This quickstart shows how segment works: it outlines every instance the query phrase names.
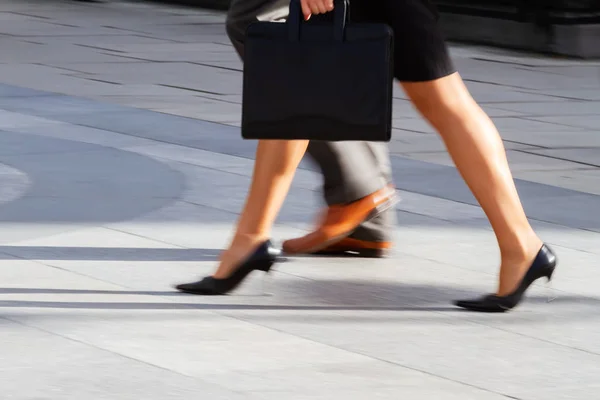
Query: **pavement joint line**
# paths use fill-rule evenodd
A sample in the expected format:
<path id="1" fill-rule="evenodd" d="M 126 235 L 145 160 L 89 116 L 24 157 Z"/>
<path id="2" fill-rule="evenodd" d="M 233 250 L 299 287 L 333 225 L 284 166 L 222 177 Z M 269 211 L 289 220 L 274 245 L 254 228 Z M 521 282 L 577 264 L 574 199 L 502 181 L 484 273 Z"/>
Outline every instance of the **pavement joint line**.
<path id="1" fill-rule="evenodd" d="M 387 364 L 421 373 L 432 377 L 480 390 L 484 392 L 503 396 L 508 398 L 522 400 L 519 398 L 510 396 L 510 395 L 482 387 L 462 381 L 440 375 L 426 370 L 408 366 L 394 361 L 383 359 L 383 358 L 371 355 L 358 351 L 347 350 L 340 346 L 330 344 L 326 344 L 298 334 L 298 337 L 333 348 L 346 351 L 351 353 L 369 358 Z M 271 329 L 280 333 L 284 333 L 286 332 L 263 324 L 256 324 L 265 328 Z M 229 316 L 238 320 L 243 320 L 242 318 Z M 434 313 L 439 314 L 439 312 L 431 311 Z"/>
<path id="2" fill-rule="evenodd" d="M 567 124 L 558 122 L 550 122 L 537 119 L 535 118 L 545 118 L 549 116 L 532 116 L 528 115 L 526 116 L 522 116 L 518 117 L 518 118 L 535 122 L 553 125 L 561 126 L 571 128 L 577 128 L 585 131 L 586 130 L 591 128 L 587 128 L 584 126 L 580 126 L 571 124 Z M 580 117 L 583 115 L 572 115 L 572 117 Z M 590 116 L 595 116 L 599 114 L 597 114 L 590 114 Z"/>
<path id="3" fill-rule="evenodd" d="M 584 99 L 575 97 L 567 96 L 555 95 L 557 94 L 541 93 L 533 89 L 521 88 L 520 90 L 516 90 L 516 92 L 522 93 L 539 95 L 548 97 L 557 98 L 574 101 L 589 102 L 594 102 L 594 100 Z"/>
<path id="4" fill-rule="evenodd" d="M 597 169 L 600 168 L 600 164 L 595 164 L 587 162 L 574 160 L 563 157 L 553 155 L 536 153 L 525 149 L 517 149 L 519 150 L 514 150 L 512 151 L 517 151 L 522 153 L 540 156 L 551 159 L 574 163 L 576 164 L 583 165 Z M 549 150 L 553 150 L 552 147 L 551 149 L 547 149 Z"/>
<path id="5" fill-rule="evenodd" d="M 52 336 L 59 337 L 65 340 L 80 344 L 81 345 L 114 355 L 124 359 L 142 364 L 151 367 L 196 380 L 210 385 L 214 387 L 218 387 L 240 395 L 246 394 L 246 393 L 228 388 L 222 385 L 202 380 L 202 378 L 187 374 L 153 363 L 137 358 L 128 356 L 122 353 L 118 352 L 87 342 L 46 329 L 40 327 L 36 325 L 26 323 L 22 321 L 6 316 L 0 316 L 0 319 L 4 319 L 16 324 L 48 334 Z"/>

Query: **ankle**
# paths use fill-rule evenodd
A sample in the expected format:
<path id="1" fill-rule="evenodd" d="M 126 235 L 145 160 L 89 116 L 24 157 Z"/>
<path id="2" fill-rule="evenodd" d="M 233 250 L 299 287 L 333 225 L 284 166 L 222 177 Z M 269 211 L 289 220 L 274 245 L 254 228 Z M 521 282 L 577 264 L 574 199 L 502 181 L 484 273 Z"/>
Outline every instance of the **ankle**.
<path id="1" fill-rule="evenodd" d="M 269 239 L 269 235 L 263 232 L 251 233 L 246 233 L 236 232 L 230 244 L 229 249 L 235 249 L 239 248 L 243 249 L 256 246 L 263 243 Z"/>
<path id="2" fill-rule="evenodd" d="M 510 262 L 515 262 L 532 261 L 539 251 L 543 243 L 539 237 L 533 233 L 524 237 L 520 237 L 513 241 L 509 244 L 503 243 L 500 244 L 500 252 L 503 263 Z"/>

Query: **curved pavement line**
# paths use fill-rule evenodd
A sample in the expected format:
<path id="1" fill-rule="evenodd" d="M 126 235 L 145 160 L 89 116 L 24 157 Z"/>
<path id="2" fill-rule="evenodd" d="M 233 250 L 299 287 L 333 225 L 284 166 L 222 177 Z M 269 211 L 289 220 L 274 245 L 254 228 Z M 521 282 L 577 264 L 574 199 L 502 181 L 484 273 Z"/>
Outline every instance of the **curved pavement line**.
<path id="1" fill-rule="evenodd" d="M 23 240 L 65 231 L 78 226 L 95 226 L 132 219 L 161 208 L 178 199 L 184 190 L 184 175 L 169 166 L 154 159 L 139 154 L 98 145 L 21 133 L 3 132 L 0 136 L 0 162 L 18 170 L 27 176 L 31 183 L 24 194 L 10 202 L 0 204 L 0 223 L 6 226 L 15 226 L 0 231 L 0 242 Z M 36 224 L 39 229 L 31 227 Z"/>
<path id="2" fill-rule="evenodd" d="M 75 125 L 80 125 L 146 139 L 214 152 L 253 159 L 255 150 L 255 141 L 247 141 L 239 139 L 239 128 L 206 121 L 118 105 L 82 98 L 0 84 L 0 96 L 8 99 L 0 106 L 8 111 L 42 117 Z M 532 219 L 569 227 L 600 232 L 600 196 L 551 185 L 516 179 L 516 183 L 528 215 Z M 454 167 L 400 157 L 392 155 L 391 164 L 397 189 L 472 205 L 478 205 Z M 306 161 L 301 164 L 301 168 L 318 171 L 317 167 Z"/>

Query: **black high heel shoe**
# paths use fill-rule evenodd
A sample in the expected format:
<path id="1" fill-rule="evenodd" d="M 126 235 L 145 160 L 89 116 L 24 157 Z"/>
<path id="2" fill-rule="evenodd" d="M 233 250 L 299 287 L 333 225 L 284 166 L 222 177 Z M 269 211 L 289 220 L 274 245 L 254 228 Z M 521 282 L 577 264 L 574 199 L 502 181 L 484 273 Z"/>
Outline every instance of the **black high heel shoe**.
<path id="1" fill-rule="evenodd" d="M 532 264 L 518 286 L 513 292 L 506 296 L 488 295 L 478 299 L 455 301 L 456 306 L 472 311 L 493 313 L 494 312 L 499 313 L 508 311 L 516 307 L 521 301 L 526 291 L 533 282 L 540 278 L 546 277 L 550 281 L 554 272 L 557 262 L 557 258 L 548 246 L 543 245 Z"/>
<path id="2" fill-rule="evenodd" d="M 176 289 L 182 292 L 199 295 L 223 295 L 233 290 L 253 271 L 261 271 L 269 273 L 273 264 L 277 261 L 282 251 L 273 247 L 271 241 L 266 241 L 258 247 L 258 249 L 243 262 L 237 266 L 236 270 L 227 278 L 220 279 L 208 276 L 199 281 L 177 285 Z"/>

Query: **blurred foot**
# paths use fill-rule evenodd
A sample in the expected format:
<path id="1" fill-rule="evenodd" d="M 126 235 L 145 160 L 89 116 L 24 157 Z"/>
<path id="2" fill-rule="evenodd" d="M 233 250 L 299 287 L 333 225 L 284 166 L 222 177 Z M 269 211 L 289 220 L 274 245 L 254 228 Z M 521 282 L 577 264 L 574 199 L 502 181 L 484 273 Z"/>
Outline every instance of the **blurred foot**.
<path id="1" fill-rule="evenodd" d="M 367 196 L 351 203 L 340 205 L 334 205 L 327 208 L 322 222 L 316 230 L 302 237 L 285 241 L 283 244 L 283 251 L 288 254 L 312 254 L 328 248 L 338 243 L 352 234 L 357 227 L 366 221 L 375 217 L 381 213 L 394 206 L 396 202 L 396 196 L 395 189 L 390 186 L 386 187 Z"/>

